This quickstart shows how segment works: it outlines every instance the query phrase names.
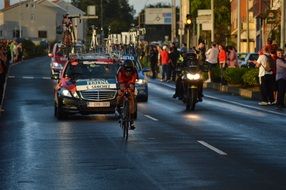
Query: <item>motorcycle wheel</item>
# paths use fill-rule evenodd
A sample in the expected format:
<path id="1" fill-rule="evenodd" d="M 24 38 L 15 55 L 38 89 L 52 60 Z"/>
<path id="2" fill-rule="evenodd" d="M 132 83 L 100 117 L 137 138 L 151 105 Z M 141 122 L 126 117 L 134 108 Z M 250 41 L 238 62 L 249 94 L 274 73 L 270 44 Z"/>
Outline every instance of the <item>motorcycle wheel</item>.
<path id="1" fill-rule="evenodd" d="M 197 102 L 198 98 L 198 92 L 197 88 L 192 88 L 191 91 L 191 101 L 190 106 L 191 104 L 191 110 L 194 111 L 195 110 L 195 106 Z"/>

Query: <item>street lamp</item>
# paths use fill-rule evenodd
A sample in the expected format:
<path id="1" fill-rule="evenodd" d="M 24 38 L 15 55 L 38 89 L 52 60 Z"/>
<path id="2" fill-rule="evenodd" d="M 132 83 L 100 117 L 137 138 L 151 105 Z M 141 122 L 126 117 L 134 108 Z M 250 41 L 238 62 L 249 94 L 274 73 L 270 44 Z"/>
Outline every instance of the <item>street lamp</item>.
<path id="1" fill-rule="evenodd" d="M 187 35 L 187 47 L 188 51 L 190 47 L 190 35 L 191 23 L 192 23 L 191 19 L 191 15 L 189 14 L 187 14 L 186 17 L 186 21 Z"/>

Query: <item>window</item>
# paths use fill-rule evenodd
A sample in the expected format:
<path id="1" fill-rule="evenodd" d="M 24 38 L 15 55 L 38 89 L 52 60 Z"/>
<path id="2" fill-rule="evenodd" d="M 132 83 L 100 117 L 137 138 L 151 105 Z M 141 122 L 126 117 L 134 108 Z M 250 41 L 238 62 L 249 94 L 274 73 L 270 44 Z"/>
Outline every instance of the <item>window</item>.
<path id="1" fill-rule="evenodd" d="M 47 31 L 38 31 L 38 37 L 41 38 L 47 38 Z"/>
<path id="2" fill-rule="evenodd" d="M 35 15 L 33 14 L 32 13 L 30 17 L 31 21 L 35 21 Z"/>
<path id="3" fill-rule="evenodd" d="M 19 38 L 20 36 L 20 31 L 18 30 L 13 30 L 13 38 Z"/>

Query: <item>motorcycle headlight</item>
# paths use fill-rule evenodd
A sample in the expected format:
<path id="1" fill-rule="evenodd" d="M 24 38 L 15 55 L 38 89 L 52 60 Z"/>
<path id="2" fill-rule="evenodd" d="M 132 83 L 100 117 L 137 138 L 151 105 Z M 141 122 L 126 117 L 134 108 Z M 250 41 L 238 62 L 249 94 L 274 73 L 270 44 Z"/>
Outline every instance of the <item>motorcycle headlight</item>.
<path id="1" fill-rule="evenodd" d="M 195 74 L 188 73 L 187 76 L 188 79 L 191 80 L 196 80 L 200 79 L 201 75 L 200 77 L 200 74 L 197 73 Z"/>
<path id="2" fill-rule="evenodd" d="M 137 79 L 136 82 L 138 84 L 144 84 L 148 82 L 144 79 Z"/>

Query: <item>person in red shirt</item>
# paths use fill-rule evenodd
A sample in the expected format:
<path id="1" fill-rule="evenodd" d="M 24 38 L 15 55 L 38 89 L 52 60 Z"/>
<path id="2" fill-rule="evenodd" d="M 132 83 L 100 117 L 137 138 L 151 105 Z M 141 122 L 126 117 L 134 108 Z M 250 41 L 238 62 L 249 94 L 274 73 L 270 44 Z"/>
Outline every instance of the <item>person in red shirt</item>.
<path id="1" fill-rule="evenodd" d="M 220 68 L 225 68 L 226 66 L 227 57 L 225 49 L 222 45 L 217 46 L 219 47 L 219 56 L 218 54 L 219 64 Z"/>
<path id="2" fill-rule="evenodd" d="M 117 103 L 116 112 L 120 114 L 120 108 L 123 103 L 124 94 L 127 90 L 130 94 L 128 98 L 129 102 L 129 111 L 131 119 L 131 124 L 130 128 L 133 130 L 135 129 L 134 116 L 135 118 L 134 112 L 135 114 L 135 83 L 137 78 L 138 80 L 138 74 L 136 69 L 134 66 L 133 62 L 130 60 L 125 60 L 122 66 L 118 69 L 117 74 L 117 82 L 119 86 L 117 99 Z"/>
<path id="3" fill-rule="evenodd" d="M 170 61 L 169 54 L 167 50 L 167 46 L 164 45 L 161 51 L 160 50 L 160 54 L 162 69 L 162 81 L 170 81 Z"/>

